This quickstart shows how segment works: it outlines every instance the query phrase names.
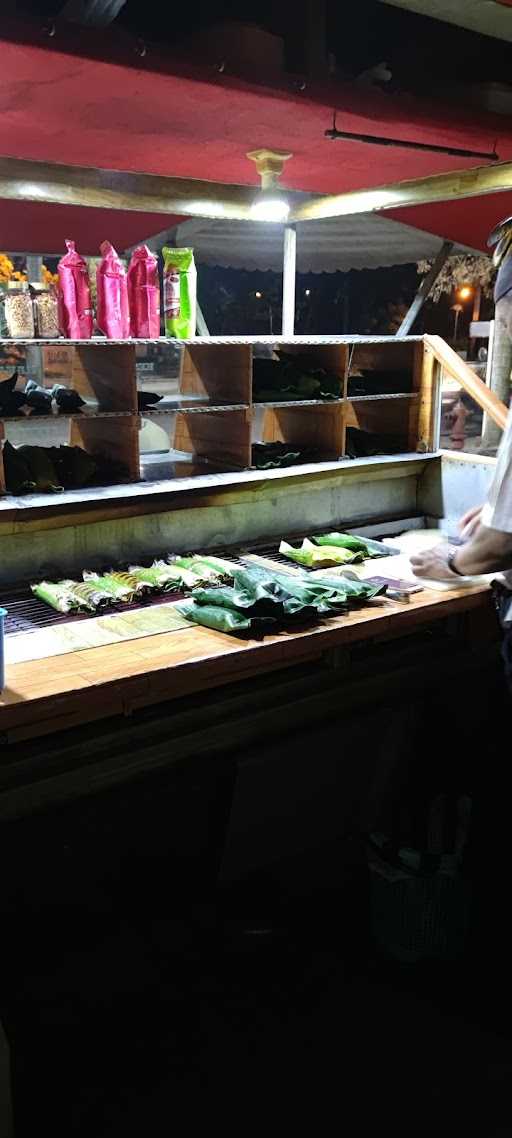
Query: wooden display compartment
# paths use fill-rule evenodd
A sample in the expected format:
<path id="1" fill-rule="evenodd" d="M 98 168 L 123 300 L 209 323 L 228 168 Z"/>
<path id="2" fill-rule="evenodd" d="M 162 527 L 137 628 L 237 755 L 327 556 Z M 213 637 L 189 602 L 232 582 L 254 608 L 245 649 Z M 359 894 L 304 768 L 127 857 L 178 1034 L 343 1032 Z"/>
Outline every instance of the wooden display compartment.
<path id="1" fill-rule="evenodd" d="M 162 460 L 175 465 L 186 455 L 193 462 L 227 470 L 244 470 L 251 465 L 251 425 L 249 408 L 218 410 L 206 409 L 169 412 L 156 420 L 158 426 L 166 433 L 169 451 L 165 459 L 162 451 Z M 157 457 L 146 451 L 144 458 L 148 465 L 154 460 L 158 464 Z"/>
<path id="2" fill-rule="evenodd" d="M 253 419 L 252 443 L 282 442 L 294 447 L 317 451 L 319 461 L 337 460 L 344 454 L 344 433 L 345 419 L 344 408 L 341 403 L 312 403 L 281 406 L 255 405 L 252 411 Z"/>
<path id="3" fill-rule="evenodd" d="M 355 351 L 369 364 L 373 361 L 376 378 L 386 370 L 391 370 L 394 365 L 401 366 L 408 362 L 410 379 L 408 392 L 379 393 L 369 396 L 349 396 L 346 407 L 346 426 L 388 437 L 391 453 L 416 451 L 420 453 L 432 452 L 436 449 L 438 429 L 437 396 L 438 385 L 436 381 L 439 368 L 433 353 L 423 341 L 403 343 L 398 343 L 392 340 L 387 344 L 356 344 Z"/>
<path id="4" fill-rule="evenodd" d="M 416 389 L 416 375 L 423 356 L 423 342 L 400 342 L 390 337 L 389 343 L 359 343 L 354 345 L 350 357 L 348 385 L 348 397 L 358 397 L 358 389 L 357 378 L 360 372 L 366 373 L 362 379 L 366 395 L 385 395 L 411 393 Z"/>
<path id="5" fill-rule="evenodd" d="M 0 444 L 12 434 L 10 441 L 15 445 L 21 445 L 22 434 L 26 434 L 26 443 L 30 445 L 63 445 L 79 446 L 95 457 L 120 464 L 125 473 L 123 480 L 136 482 L 140 477 L 139 467 L 138 418 L 129 414 L 112 414 L 103 416 L 51 417 L 51 423 L 60 427 L 60 437 L 41 444 L 38 440 L 37 431 L 46 422 L 46 418 L 34 417 L 0 421 Z M 0 494 L 9 493 L 6 489 L 2 457 L 0 450 Z"/>
<path id="6" fill-rule="evenodd" d="M 126 479 L 130 481 L 138 481 L 140 476 L 139 441 L 139 418 L 128 414 L 109 417 L 79 417 L 71 419 L 70 436 L 70 445 L 81 447 L 93 456 L 120 464 L 126 472 Z"/>
<path id="7" fill-rule="evenodd" d="M 341 388 L 340 399 L 346 395 L 349 358 L 349 346 L 345 344 L 313 344 L 279 343 L 276 347 L 276 352 L 281 350 L 286 354 L 304 357 L 308 367 L 312 370 L 323 368 L 334 373 L 341 378 Z M 270 401 L 254 401 L 255 406 L 279 404 L 287 401 L 277 399 Z M 323 404 L 326 400 L 318 400 L 316 402 Z M 253 398 L 252 388 L 250 397 Z"/>
<path id="8" fill-rule="evenodd" d="M 417 407 L 417 397 L 395 398 L 364 397 L 347 402 L 345 422 L 347 428 L 356 428 L 360 430 L 388 440 L 389 453 L 411 452 L 417 450 L 417 433 L 414 408 Z"/>
<path id="9" fill-rule="evenodd" d="M 100 411 L 130 412 L 137 413 L 136 357 L 134 349 L 131 345 L 86 344 L 73 349 L 70 386 L 87 402 L 96 403 Z"/>
<path id="10" fill-rule="evenodd" d="M 203 344 L 196 346 L 187 345 L 183 349 L 180 373 L 180 395 L 184 397 L 189 396 L 202 396 L 206 402 L 225 404 L 249 404 L 251 400 L 252 372 L 252 347 L 247 344 Z"/>

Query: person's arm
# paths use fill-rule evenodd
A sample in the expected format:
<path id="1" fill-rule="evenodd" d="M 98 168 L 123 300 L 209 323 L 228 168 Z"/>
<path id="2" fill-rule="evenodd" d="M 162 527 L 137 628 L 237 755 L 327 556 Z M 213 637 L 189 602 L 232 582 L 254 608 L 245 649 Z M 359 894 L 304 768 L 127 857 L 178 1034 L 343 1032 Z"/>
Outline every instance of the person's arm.
<path id="1" fill-rule="evenodd" d="M 419 577 L 453 581 L 455 586 L 458 575 L 471 576 L 503 571 L 512 569 L 512 534 L 492 529 L 480 524 L 473 538 L 465 545 L 454 550 L 448 545 L 441 545 L 412 556 L 411 563 L 415 575 Z M 450 568 L 447 560 L 452 555 L 451 561 L 455 572 Z"/>

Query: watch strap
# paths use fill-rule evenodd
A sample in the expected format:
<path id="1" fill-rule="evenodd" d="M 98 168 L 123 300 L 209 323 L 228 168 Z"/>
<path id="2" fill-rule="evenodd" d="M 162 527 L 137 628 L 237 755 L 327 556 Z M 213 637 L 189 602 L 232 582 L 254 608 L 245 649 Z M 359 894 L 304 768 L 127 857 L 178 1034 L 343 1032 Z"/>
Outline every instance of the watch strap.
<path id="1" fill-rule="evenodd" d="M 451 571 L 457 575 L 462 577 L 466 575 L 466 574 L 458 569 L 454 563 L 456 554 L 457 554 L 457 549 L 451 548 L 448 553 L 447 560 L 447 564 Z"/>

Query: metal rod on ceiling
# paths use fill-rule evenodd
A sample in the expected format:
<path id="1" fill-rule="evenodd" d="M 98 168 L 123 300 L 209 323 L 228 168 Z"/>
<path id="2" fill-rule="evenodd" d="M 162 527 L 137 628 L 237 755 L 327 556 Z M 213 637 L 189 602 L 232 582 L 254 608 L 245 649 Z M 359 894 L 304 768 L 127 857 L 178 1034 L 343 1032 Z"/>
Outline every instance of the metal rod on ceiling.
<path id="1" fill-rule="evenodd" d="M 482 152 L 478 151 L 412 141 L 339 130 L 334 119 L 333 127 L 325 131 L 325 137 L 334 140 L 344 140 L 385 147 L 403 148 L 417 151 L 435 153 L 458 157 L 472 158 L 499 162 L 499 156 L 495 150 L 491 152 Z"/>

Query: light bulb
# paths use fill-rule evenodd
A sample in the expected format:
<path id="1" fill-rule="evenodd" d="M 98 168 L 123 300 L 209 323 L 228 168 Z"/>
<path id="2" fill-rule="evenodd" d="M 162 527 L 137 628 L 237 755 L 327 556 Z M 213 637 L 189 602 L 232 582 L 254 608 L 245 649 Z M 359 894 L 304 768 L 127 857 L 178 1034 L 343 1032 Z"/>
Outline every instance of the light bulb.
<path id="1" fill-rule="evenodd" d="M 255 199 L 251 207 L 251 215 L 254 220 L 278 223 L 286 221 L 290 210 L 289 204 L 284 197 L 280 196 L 277 192 L 270 193 L 262 191 Z"/>

